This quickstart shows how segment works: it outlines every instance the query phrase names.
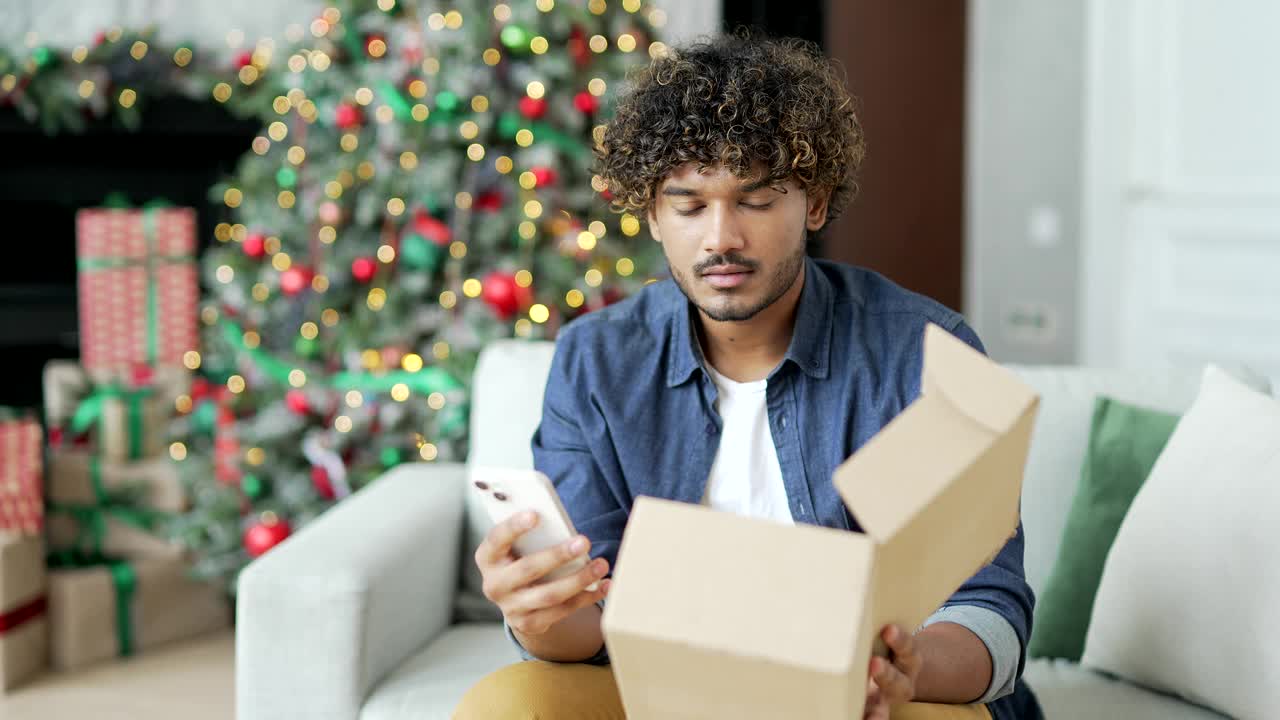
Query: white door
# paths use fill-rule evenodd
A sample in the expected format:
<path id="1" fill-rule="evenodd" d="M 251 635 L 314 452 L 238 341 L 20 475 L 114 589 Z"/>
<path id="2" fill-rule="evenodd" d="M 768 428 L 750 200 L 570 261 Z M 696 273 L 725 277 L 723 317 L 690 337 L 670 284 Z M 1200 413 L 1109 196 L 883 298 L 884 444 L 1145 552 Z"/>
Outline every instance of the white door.
<path id="1" fill-rule="evenodd" d="M 1280 3 L 1272 0 L 1090 0 L 1086 34 L 1085 155 L 1080 313 L 1080 358 L 1085 364 L 1139 367 L 1199 366 L 1208 361 L 1242 364 L 1280 378 Z"/>

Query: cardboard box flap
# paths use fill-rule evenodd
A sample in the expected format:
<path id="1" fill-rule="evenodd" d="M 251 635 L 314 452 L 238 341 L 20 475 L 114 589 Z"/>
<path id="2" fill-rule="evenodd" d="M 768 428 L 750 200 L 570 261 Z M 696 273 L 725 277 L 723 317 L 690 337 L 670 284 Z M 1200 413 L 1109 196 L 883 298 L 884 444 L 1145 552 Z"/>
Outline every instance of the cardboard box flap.
<path id="1" fill-rule="evenodd" d="M 1037 400 L 1037 394 L 1013 373 L 938 326 L 930 323 L 925 330 L 921 393 L 923 397 L 943 397 L 961 412 L 995 433 L 1007 433 Z"/>
<path id="2" fill-rule="evenodd" d="M 834 472 L 833 479 L 837 489 L 860 528 L 879 543 L 887 542 L 904 528 L 954 481 L 958 471 L 972 464 L 990 444 L 994 435 L 944 401 L 931 397 L 922 397 L 897 416 Z M 920 438 L 929 438 L 926 448 Z"/>
<path id="3" fill-rule="evenodd" d="M 691 646 L 740 658 L 757 658 L 772 663 L 832 673 L 847 673 L 854 660 L 858 638 L 866 616 L 874 552 L 873 544 L 864 536 L 813 526 L 794 526 L 718 512 L 699 506 L 641 497 L 631 511 L 602 625 L 609 643 L 620 636 L 641 637 L 669 645 L 674 653 Z M 627 658 L 634 663 L 662 663 L 661 649 L 644 652 L 655 657 Z"/>
<path id="4" fill-rule="evenodd" d="M 878 542 L 873 613 L 875 627 L 893 621 L 910 629 L 916 627 L 998 551 L 1016 528 L 1021 484 L 1039 397 L 1015 376 L 940 328 L 930 325 L 926 331 L 922 394 L 834 472 L 834 483 L 860 527 Z"/>

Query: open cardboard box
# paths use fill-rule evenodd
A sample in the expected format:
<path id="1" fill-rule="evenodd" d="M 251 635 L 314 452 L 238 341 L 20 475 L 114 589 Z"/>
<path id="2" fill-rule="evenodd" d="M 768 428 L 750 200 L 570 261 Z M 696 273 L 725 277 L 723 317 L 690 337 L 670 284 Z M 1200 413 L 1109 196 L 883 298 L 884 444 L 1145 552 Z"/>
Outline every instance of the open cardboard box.
<path id="1" fill-rule="evenodd" d="M 914 630 L 1002 548 L 1017 528 L 1023 472 L 1039 398 L 1011 373 L 935 325 L 925 328 L 922 395 L 836 470 L 833 481 L 863 533 L 741 517 L 699 506 L 643 497 L 635 502 L 624 536 L 602 624 L 627 717 L 633 720 L 706 718 L 848 720 L 862 715 L 871 653 L 883 652 L 877 631 L 888 623 Z"/>

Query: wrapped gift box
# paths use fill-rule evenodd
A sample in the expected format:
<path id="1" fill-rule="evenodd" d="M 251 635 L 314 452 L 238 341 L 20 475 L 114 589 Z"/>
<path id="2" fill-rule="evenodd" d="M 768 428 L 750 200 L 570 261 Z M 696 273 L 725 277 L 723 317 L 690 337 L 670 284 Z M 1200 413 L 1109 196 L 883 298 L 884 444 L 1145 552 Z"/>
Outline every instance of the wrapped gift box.
<path id="1" fill-rule="evenodd" d="M 47 667 L 47 650 L 48 632 L 46 606 L 46 580 L 44 543 L 40 537 L 0 533 L 0 691 L 12 690 Z"/>
<path id="2" fill-rule="evenodd" d="M 97 564 L 88 567 L 51 569 L 48 578 L 49 641 L 51 665 L 56 670 L 70 670 L 113 658 L 131 656 L 162 645 L 228 627 L 230 623 L 230 606 L 225 592 L 220 586 L 190 578 L 188 562 L 178 557 Z"/>
<path id="3" fill-rule="evenodd" d="M 196 213 L 192 208 L 161 208 L 139 209 L 94 208 L 81 210 L 77 215 L 77 258 L 81 361 L 90 370 L 125 371 L 139 364 L 153 367 L 184 366 L 184 354 L 197 348 L 197 315 L 198 289 L 195 262 Z"/>
<path id="4" fill-rule="evenodd" d="M 94 505 L 103 506 L 116 503 L 165 512 L 178 513 L 188 509 L 189 503 L 174 463 L 167 456 L 134 462 L 107 462 L 84 450 L 55 448 L 49 452 L 46 496 L 51 504 Z"/>
<path id="5" fill-rule="evenodd" d="M 119 462 L 152 458 L 165 454 L 166 425 L 174 412 L 175 400 L 190 389 L 190 373 L 183 368 L 135 369 L 129 372 L 89 371 L 75 363 L 67 361 L 50 361 L 44 368 L 45 419 L 51 427 L 68 428 L 74 433 L 89 432 L 92 436 L 92 445 L 104 461 Z"/>
<path id="6" fill-rule="evenodd" d="M 43 432 L 37 420 L 33 416 L 4 411 L 0 415 L 0 532 L 39 536 L 43 527 L 43 492 L 42 488 L 43 466 Z"/>
<path id="7" fill-rule="evenodd" d="M 135 559 L 176 557 L 182 554 L 183 548 L 175 541 L 165 537 L 166 514 L 144 508 L 112 505 L 104 506 L 61 504 L 50 505 L 46 520 L 46 536 L 50 549 L 55 552 L 72 552 L 92 556 L 103 556 Z"/>

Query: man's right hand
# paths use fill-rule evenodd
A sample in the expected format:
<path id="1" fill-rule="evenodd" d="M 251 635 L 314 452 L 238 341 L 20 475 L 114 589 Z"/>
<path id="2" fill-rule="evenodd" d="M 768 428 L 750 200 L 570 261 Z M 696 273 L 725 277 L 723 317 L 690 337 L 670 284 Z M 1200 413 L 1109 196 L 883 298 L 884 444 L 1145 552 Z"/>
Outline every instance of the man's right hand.
<path id="1" fill-rule="evenodd" d="M 483 594 L 500 608 L 509 626 L 525 638 L 537 637 L 548 633 L 559 623 L 581 609 L 593 605 L 607 595 L 610 581 L 601 579 L 608 571 L 608 561 L 598 557 L 576 573 L 558 579 L 546 581 L 545 576 L 570 561 L 588 554 L 590 546 L 587 539 L 580 535 L 558 546 L 518 559 L 513 552 L 514 541 L 537 525 L 538 518 L 535 512 L 527 511 L 518 514 L 492 528 L 475 553 L 475 560 L 483 578 Z M 587 587 L 596 582 L 600 585 L 595 591 L 587 591 Z"/>

